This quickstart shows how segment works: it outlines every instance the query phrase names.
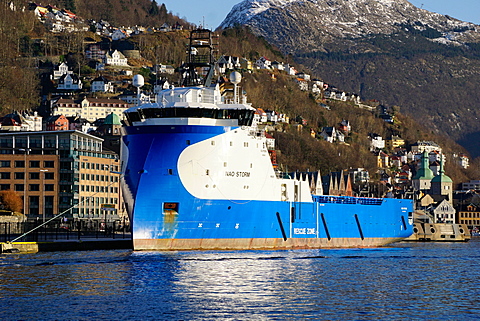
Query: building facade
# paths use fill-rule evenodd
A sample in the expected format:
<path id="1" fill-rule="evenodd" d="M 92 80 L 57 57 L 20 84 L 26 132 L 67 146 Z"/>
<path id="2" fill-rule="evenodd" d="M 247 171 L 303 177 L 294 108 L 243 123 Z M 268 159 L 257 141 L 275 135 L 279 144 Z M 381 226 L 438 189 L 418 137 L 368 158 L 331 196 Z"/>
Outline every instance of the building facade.
<path id="1" fill-rule="evenodd" d="M 93 217 L 85 217 L 86 208 L 98 219 L 122 219 L 125 213 L 122 209 L 119 181 L 118 164 L 118 155 L 112 152 L 103 151 L 102 147 L 103 139 L 79 131 L 69 130 L 67 131 L 55 131 L 0 133 L 0 171 L 2 176 L 0 188 L 16 190 L 23 199 L 24 205 L 24 213 L 30 219 L 43 218 L 43 213 L 48 218 L 59 215 L 68 219 L 76 219 L 80 220 Z M 87 196 L 89 208 L 85 206 Z"/>

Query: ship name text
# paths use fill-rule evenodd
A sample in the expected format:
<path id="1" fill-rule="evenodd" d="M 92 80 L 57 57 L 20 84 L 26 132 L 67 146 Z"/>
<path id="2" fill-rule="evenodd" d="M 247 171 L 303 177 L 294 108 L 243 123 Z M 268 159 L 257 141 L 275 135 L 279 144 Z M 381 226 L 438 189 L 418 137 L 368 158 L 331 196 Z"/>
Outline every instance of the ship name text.
<path id="1" fill-rule="evenodd" d="M 225 174 L 225 176 L 230 177 L 250 177 L 251 172 L 241 171 L 226 171 Z"/>

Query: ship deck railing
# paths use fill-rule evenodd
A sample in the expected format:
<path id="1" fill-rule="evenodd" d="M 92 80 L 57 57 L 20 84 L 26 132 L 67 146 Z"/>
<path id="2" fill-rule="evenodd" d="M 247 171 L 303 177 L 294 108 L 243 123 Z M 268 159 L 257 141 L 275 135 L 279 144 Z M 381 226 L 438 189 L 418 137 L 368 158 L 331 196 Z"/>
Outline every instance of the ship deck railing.
<path id="1" fill-rule="evenodd" d="M 314 202 L 323 203 L 344 204 L 348 204 L 371 205 L 381 205 L 384 199 L 378 198 L 357 197 L 345 196 L 339 196 L 323 195 L 325 196 L 314 195 L 313 198 Z"/>

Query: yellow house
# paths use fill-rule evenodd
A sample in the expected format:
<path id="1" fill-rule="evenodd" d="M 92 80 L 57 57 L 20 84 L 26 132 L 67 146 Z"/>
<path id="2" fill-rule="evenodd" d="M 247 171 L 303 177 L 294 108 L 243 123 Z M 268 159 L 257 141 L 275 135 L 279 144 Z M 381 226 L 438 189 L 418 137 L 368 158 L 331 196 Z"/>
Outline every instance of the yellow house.
<path id="1" fill-rule="evenodd" d="M 405 140 L 398 136 L 392 136 L 391 138 L 386 140 L 385 143 L 387 148 L 393 150 L 394 148 L 403 147 L 405 144 Z"/>

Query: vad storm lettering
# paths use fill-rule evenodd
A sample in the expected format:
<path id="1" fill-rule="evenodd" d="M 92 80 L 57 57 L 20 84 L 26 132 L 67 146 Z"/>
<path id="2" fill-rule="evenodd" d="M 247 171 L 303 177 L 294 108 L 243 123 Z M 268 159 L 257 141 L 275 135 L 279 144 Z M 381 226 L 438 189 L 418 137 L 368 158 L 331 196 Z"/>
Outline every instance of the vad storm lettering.
<path id="1" fill-rule="evenodd" d="M 250 177 L 251 172 L 239 171 L 226 171 L 225 174 L 225 176 L 232 177 Z"/>

